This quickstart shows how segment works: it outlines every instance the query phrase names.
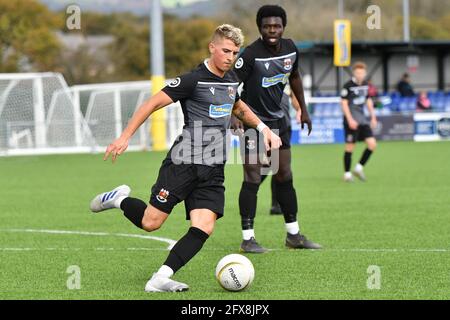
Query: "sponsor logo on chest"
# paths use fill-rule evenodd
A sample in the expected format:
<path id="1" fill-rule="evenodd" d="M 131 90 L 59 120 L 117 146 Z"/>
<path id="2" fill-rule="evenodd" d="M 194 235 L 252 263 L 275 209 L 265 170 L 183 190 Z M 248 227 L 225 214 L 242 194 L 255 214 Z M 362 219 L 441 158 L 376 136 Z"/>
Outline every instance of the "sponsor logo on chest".
<path id="1" fill-rule="evenodd" d="M 232 104 L 228 104 L 218 105 L 211 104 L 209 108 L 209 116 L 212 118 L 219 118 L 229 116 L 231 113 L 233 105 Z"/>

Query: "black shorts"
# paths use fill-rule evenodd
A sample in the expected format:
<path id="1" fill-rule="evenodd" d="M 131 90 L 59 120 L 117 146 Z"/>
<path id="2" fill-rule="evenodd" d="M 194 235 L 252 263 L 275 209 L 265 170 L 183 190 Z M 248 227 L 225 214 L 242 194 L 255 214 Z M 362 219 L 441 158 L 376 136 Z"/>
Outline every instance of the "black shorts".
<path id="1" fill-rule="evenodd" d="M 225 187 L 223 186 L 224 180 L 224 165 L 219 165 L 215 167 L 195 164 L 174 164 L 168 156 L 163 162 L 159 172 L 158 178 L 151 190 L 150 204 L 165 213 L 170 214 L 174 207 L 181 201 L 185 201 L 186 219 L 190 220 L 190 212 L 195 209 L 208 209 L 216 213 L 218 219 L 222 217 L 224 213 L 224 195 Z"/>
<path id="2" fill-rule="evenodd" d="M 282 142 L 280 149 L 290 149 L 291 145 L 290 143 L 292 134 L 292 130 L 290 124 L 286 118 L 283 118 L 278 120 L 272 121 L 264 121 L 265 124 L 279 136 Z M 262 134 L 257 131 L 256 129 L 248 127 L 244 125 L 245 151 L 245 155 L 255 152 L 260 152 L 261 150 L 265 150 L 265 148 Z M 253 133 L 255 134 L 249 134 L 249 130 Z M 241 141 L 242 144 L 242 138 Z"/>
<path id="3" fill-rule="evenodd" d="M 368 138 L 373 137 L 373 133 L 371 128 L 368 124 L 359 125 L 357 129 L 355 130 L 350 129 L 349 125 L 348 125 L 347 121 L 344 121 L 344 126 L 345 142 L 348 143 L 355 143 L 359 141 L 363 141 Z"/>

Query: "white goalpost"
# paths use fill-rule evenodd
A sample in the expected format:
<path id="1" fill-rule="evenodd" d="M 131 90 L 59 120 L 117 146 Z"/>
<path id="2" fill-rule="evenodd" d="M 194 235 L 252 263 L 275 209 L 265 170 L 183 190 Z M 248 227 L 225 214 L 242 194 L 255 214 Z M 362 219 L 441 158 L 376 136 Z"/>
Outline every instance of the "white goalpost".
<path id="1" fill-rule="evenodd" d="M 108 144 L 118 137 L 137 108 L 150 97 L 151 85 L 149 81 L 80 85 L 68 87 L 62 75 L 57 73 L 25 73 L 23 74 L 0 74 L 0 156 L 11 155 L 22 155 L 70 153 L 103 152 Z M 182 111 L 178 104 L 168 105 L 167 134 L 167 142 L 169 146 L 182 130 L 183 122 Z M 131 140 L 129 146 L 129 150 L 151 150 L 150 127 L 151 123 L 148 119 Z"/>

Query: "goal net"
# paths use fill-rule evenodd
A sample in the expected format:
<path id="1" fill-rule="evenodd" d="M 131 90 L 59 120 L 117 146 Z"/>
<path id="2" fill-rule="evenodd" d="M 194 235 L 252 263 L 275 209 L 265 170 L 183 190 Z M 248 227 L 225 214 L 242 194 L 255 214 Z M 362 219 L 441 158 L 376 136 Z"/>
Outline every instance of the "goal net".
<path id="1" fill-rule="evenodd" d="M 0 74 L 0 155 L 13 155 L 36 154 L 94 152 L 103 152 L 108 144 L 119 136 L 138 107 L 150 97 L 151 87 L 150 81 L 84 85 L 68 87 L 62 75 L 55 73 L 27 73 L 25 74 Z M 182 111 L 177 103 L 166 107 L 167 131 L 167 145 L 171 144 L 182 129 L 183 121 Z M 144 150 L 151 149 L 151 138 L 149 132 L 151 121 L 147 120 L 129 142 L 129 150 Z"/>

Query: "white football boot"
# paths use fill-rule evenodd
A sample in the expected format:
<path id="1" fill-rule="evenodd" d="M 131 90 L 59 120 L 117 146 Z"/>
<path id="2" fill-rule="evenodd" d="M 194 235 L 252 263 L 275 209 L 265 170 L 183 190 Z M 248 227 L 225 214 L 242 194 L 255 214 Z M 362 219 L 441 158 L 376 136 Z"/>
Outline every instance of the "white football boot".
<path id="1" fill-rule="evenodd" d="M 351 172 L 345 172 L 343 180 L 345 181 L 343 182 L 347 182 L 350 183 L 354 182 L 354 180 L 353 176 Z"/>
<path id="2" fill-rule="evenodd" d="M 108 192 L 105 192 L 98 195 L 91 201 L 90 206 L 91 211 L 97 213 L 109 209 L 120 208 L 120 201 L 117 200 L 122 200 L 127 197 L 128 197 L 131 191 L 130 187 L 126 185 L 122 185 Z"/>
<path id="3" fill-rule="evenodd" d="M 353 174 L 357 177 L 362 181 L 364 182 L 366 181 L 366 177 L 363 170 L 363 166 L 362 165 L 358 163 L 355 167 Z"/>
<path id="4" fill-rule="evenodd" d="M 152 277 L 147 283 L 145 287 L 145 292 L 181 292 L 186 291 L 190 288 L 188 285 L 171 279 L 171 278 L 166 277 L 159 274 L 155 273 Z"/>

